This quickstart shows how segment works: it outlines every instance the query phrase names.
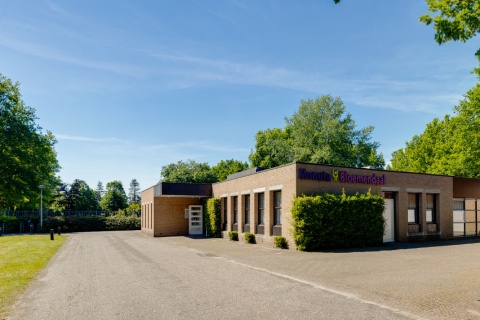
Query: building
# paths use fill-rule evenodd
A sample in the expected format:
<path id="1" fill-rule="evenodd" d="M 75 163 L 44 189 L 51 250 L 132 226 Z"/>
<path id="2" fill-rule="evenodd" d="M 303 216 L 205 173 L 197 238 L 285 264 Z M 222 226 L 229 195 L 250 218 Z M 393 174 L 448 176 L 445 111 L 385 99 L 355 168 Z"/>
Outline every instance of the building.
<path id="1" fill-rule="evenodd" d="M 234 230 L 241 235 L 246 232 L 255 233 L 257 243 L 273 243 L 273 237 L 278 235 L 286 238 L 293 247 L 291 216 L 292 200 L 297 196 L 324 193 L 340 194 L 344 189 L 347 194 L 363 193 L 369 190 L 384 197 L 386 204 L 384 215 L 386 222 L 384 242 L 396 241 L 401 242 L 411 241 L 449 239 L 458 236 L 473 236 L 480 235 L 480 179 L 475 179 L 446 176 L 333 166 L 297 162 L 269 169 L 252 169 L 229 176 L 227 180 L 213 184 L 183 184 L 161 183 L 142 192 L 142 232 L 154 236 L 203 234 L 201 206 L 205 199 L 212 197 L 220 198 L 222 205 L 222 225 L 224 233 Z"/>

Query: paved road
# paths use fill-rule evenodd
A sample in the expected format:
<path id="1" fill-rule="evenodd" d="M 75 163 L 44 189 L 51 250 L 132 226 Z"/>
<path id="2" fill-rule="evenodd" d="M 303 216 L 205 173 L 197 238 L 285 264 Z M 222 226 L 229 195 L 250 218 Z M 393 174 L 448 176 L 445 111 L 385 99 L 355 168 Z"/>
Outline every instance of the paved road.
<path id="1" fill-rule="evenodd" d="M 393 247 L 394 250 L 323 253 L 303 253 L 231 242 L 219 239 L 192 239 L 184 237 L 152 238 L 135 231 L 72 234 L 65 245 L 15 306 L 12 319 L 278 319 L 470 319 L 480 319 L 480 284 L 480 243 L 446 246 L 410 248 Z"/>

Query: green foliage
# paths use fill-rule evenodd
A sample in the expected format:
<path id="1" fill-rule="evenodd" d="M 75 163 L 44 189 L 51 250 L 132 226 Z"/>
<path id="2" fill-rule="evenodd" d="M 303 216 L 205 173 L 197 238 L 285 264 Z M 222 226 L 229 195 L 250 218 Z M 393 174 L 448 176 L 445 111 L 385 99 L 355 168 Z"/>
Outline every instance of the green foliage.
<path id="1" fill-rule="evenodd" d="M 222 160 L 215 166 L 211 167 L 206 163 L 198 163 L 193 160 L 189 160 L 185 162 L 179 161 L 162 167 L 161 175 L 162 177 L 161 182 L 193 183 L 213 183 L 225 180 L 228 175 L 236 173 L 248 169 L 248 164 L 234 159 Z"/>
<path id="2" fill-rule="evenodd" d="M 180 161 L 162 167 L 161 174 L 163 182 L 192 183 L 209 183 L 218 182 L 218 180 L 207 163 L 198 163 L 193 160 L 189 160 L 186 162 Z"/>
<path id="3" fill-rule="evenodd" d="M 63 183 L 60 186 L 55 192 L 54 196 L 54 200 L 51 206 L 52 209 L 59 211 L 94 211 L 100 208 L 94 189 L 93 191 L 84 180 L 75 179 L 73 183 L 70 185 Z"/>
<path id="4" fill-rule="evenodd" d="M 140 186 L 139 182 L 135 179 L 132 179 L 132 182 L 131 180 L 130 184 L 128 199 L 128 203 L 131 204 L 140 204 L 141 200 Z"/>
<path id="5" fill-rule="evenodd" d="M 277 248 L 283 249 L 287 249 L 289 248 L 288 241 L 282 236 L 275 236 L 274 239 L 274 246 Z"/>
<path id="6" fill-rule="evenodd" d="M 382 244 L 385 222 L 382 214 L 385 206 L 384 200 L 380 195 L 364 194 L 357 194 L 352 196 L 327 194 L 315 196 L 302 196 L 293 201 L 292 215 L 294 231 L 294 240 L 298 250 L 305 251 L 313 251 L 329 249 L 362 247 Z"/>
<path id="7" fill-rule="evenodd" d="M 47 217 L 44 221 L 44 229 L 47 230 L 52 229 L 57 230 L 59 226 L 62 228 L 62 232 L 75 232 L 117 230 L 140 230 L 140 218 L 133 216 L 116 215 L 107 217 L 99 216 L 91 216 L 83 217 L 71 216 Z"/>
<path id="8" fill-rule="evenodd" d="M 227 179 L 228 175 L 243 171 L 248 169 L 249 167 L 247 163 L 232 159 L 228 160 L 224 160 L 220 161 L 217 165 L 212 167 L 211 169 L 213 173 L 216 177 L 217 181 L 223 181 Z"/>
<path id="9" fill-rule="evenodd" d="M 208 235 L 214 237 L 221 237 L 221 202 L 220 198 L 211 198 L 207 200 L 204 211 L 204 218 L 206 229 Z"/>
<path id="10" fill-rule="evenodd" d="M 228 234 L 230 241 L 239 241 L 238 232 L 236 231 L 231 231 L 229 232 L 228 233 Z"/>
<path id="11" fill-rule="evenodd" d="M 345 107 L 340 99 L 327 95 L 314 99 L 302 100 L 299 109 L 290 117 L 285 118 L 287 124 L 284 130 L 276 128 L 257 132 L 255 150 L 249 156 L 252 166 L 271 167 L 296 161 L 356 167 L 370 166 L 377 167 L 383 167 L 385 163 L 382 154 L 377 154 L 379 142 L 370 142 L 370 136 L 373 130 L 372 126 L 357 130 L 354 121 L 349 113 L 345 114 Z"/>
<path id="12" fill-rule="evenodd" d="M 51 132 L 43 133 L 41 127 L 35 123 L 37 119 L 34 109 L 25 105 L 20 94 L 19 83 L 14 83 L 6 77 L 0 74 L 0 186 L 0 209 L 13 209 L 17 208 L 28 209 L 38 208 L 40 195 L 38 185 L 44 185 L 48 186 L 43 191 L 45 200 L 49 199 L 54 188 L 58 183 L 58 178 L 54 175 L 60 170 L 54 147 L 56 140 Z"/>
<path id="13" fill-rule="evenodd" d="M 464 42 L 476 36 L 476 35 L 480 30 L 480 6 L 478 0 L 426 0 L 429 7 L 429 12 L 438 13 L 434 18 L 428 14 L 426 14 L 421 16 L 419 20 L 427 25 L 433 24 L 436 31 L 435 40 L 437 43 L 442 44 L 451 41 L 460 41 Z"/>
<path id="14" fill-rule="evenodd" d="M 124 209 L 128 206 L 127 202 L 127 198 L 124 190 L 122 182 L 117 180 L 107 183 L 105 195 L 103 197 L 100 203 L 102 209 L 106 211 L 117 211 L 120 209 Z"/>
<path id="15" fill-rule="evenodd" d="M 245 240 L 245 243 L 248 244 L 255 244 L 256 242 L 255 234 L 249 232 L 245 232 L 244 236 Z"/>
<path id="16" fill-rule="evenodd" d="M 125 216 L 118 215 L 114 216 L 110 216 L 105 219 L 105 230 L 140 230 L 141 228 L 141 220 L 139 217 L 131 216 Z"/>
<path id="17" fill-rule="evenodd" d="M 270 168 L 293 162 L 294 159 L 292 151 L 292 142 L 290 138 L 289 128 L 288 127 L 284 129 L 277 128 L 262 130 L 258 131 L 255 136 L 255 151 L 252 151 L 249 156 L 249 160 L 253 167 L 259 167 Z"/>
<path id="18" fill-rule="evenodd" d="M 478 139 L 480 135 L 480 85 L 477 84 L 474 88 L 468 91 L 464 98 L 455 109 L 456 116 L 447 115 L 441 120 L 436 118 L 426 126 L 425 130 L 422 134 L 414 136 L 411 141 L 406 143 L 405 148 L 393 151 L 391 163 L 387 168 L 391 170 L 468 177 L 480 178 L 480 143 Z"/>
<path id="19" fill-rule="evenodd" d="M 2 228 L 2 226 L 6 229 L 2 230 L 2 234 L 3 233 L 7 232 L 8 233 L 16 232 L 19 227 L 20 222 L 18 220 L 16 217 L 8 216 L 0 216 L 0 228 Z"/>
<path id="20" fill-rule="evenodd" d="M 135 203 L 131 203 L 125 210 L 126 215 L 129 216 L 129 215 L 140 216 L 141 212 L 141 204 Z"/>

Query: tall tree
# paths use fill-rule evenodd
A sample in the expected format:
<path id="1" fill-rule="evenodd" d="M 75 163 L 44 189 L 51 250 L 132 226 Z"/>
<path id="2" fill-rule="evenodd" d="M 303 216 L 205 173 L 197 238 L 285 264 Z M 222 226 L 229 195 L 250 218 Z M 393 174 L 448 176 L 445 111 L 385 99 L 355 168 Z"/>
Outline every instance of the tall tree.
<path id="1" fill-rule="evenodd" d="M 97 185 L 97 188 L 95 190 L 95 194 L 98 202 L 99 204 L 101 200 L 105 191 L 103 185 L 101 181 L 99 181 Z"/>
<path id="2" fill-rule="evenodd" d="M 128 203 L 131 204 L 139 204 L 141 201 L 140 186 L 139 182 L 135 179 L 132 179 L 130 183 L 129 193 L 128 198 Z"/>
<path id="3" fill-rule="evenodd" d="M 99 209 L 99 204 L 97 200 L 95 192 L 88 185 L 84 180 L 75 179 L 71 185 L 66 184 L 62 183 L 55 193 L 55 199 L 51 207 L 55 210 L 82 211 L 93 211 Z"/>
<path id="4" fill-rule="evenodd" d="M 370 135 L 373 130 L 372 126 L 357 130 L 354 121 L 349 113 L 345 113 L 346 108 L 340 98 L 334 98 L 328 94 L 314 99 L 302 100 L 299 109 L 290 117 L 285 118 L 287 124 L 284 130 L 280 129 L 273 129 L 257 132 L 255 150 L 251 154 L 249 158 L 254 166 L 270 167 L 288 163 L 292 161 L 297 161 L 359 167 L 367 166 L 384 167 L 383 155 L 377 153 L 379 142 L 370 142 Z"/>
<path id="5" fill-rule="evenodd" d="M 186 162 L 180 161 L 162 167 L 161 174 L 161 182 L 174 182 L 197 183 L 211 183 L 219 181 L 216 176 L 212 171 L 210 166 L 206 163 L 198 163 L 193 160 L 187 160 Z"/>
<path id="6" fill-rule="evenodd" d="M 215 174 L 217 181 L 222 181 L 227 179 L 228 175 L 243 171 L 247 169 L 248 169 L 248 163 L 232 159 L 228 159 L 230 160 L 222 160 L 216 165 L 211 168 L 212 172 Z"/>
<path id="7" fill-rule="evenodd" d="M 102 209 L 106 211 L 116 211 L 127 208 L 128 204 L 127 203 L 127 197 L 124 190 L 123 185 L 121 181 L 116 180 L 111 182 L 107 183 L 106 187 L 106 191 L 102 199 L 100 204 Z"/>
<path id="8" fill-rule="evenodd" d="M 284 129 L 277 128 L 262 130 L 258 131 L 255 137 L 255 148 L 248 157 L 253 167 L 262 167 L 269 168 L 292 162 L 294 158 L 292 147 L 292 143 L 288 126 Z"/>
<path id="9" fill-rule="evenodd" d="M 41 127 L 35 122 L 37 118 L 34 109 L 25 105 L 21 97 L 18 82 L 14 83 L 0 73 L 0 197 L 0 208 L 32 208 L 39 205 L 39 185 L 45 185 L 43 192 L 47 198 L 59 183 L 59 179 L 55 176 L 60 167 L 57 160 L 54 148 L 56 141 L 51 132 L 43 133 Z"/>
<path id="10" fill-rule="evenodd" d="M 446 115 L 443 120 L 435 119 L 427 125 L 425 130 L 422 134 L 414 136 L 411 141 L 406 143 L 405 147 L 394 152 L 388 169 L 423 173 L 427 173 L 480 178 L 480 85 L 478 84 L 468 91 L 464 98 L 454 109 L 455 116 Z"/>

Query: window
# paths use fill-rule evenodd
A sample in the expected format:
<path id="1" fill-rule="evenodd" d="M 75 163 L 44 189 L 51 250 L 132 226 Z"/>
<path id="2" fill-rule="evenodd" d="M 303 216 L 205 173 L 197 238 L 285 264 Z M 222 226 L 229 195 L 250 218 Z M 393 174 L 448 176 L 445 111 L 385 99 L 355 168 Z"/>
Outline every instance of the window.
<path id="1" fill-rule="evenodd" d="M 222 197 L 222 201 L 223 219 L 223 229 L 225 232 L 226 228 L 228 219 L 227 202 L 227 198 L 225 196 L 223 199 Z"/>
<path id="2" fill-rule="evenodd" d="M 419 205 L 419 195 L 417 194 L 413 194 L 409 193 L 408 196 L 408 223 L 419 223 L 418 215 Z"/>
<path id="3" fill-rule="evenodd" d="M 250 195 L 245 195 L 244 198 L 244 224 L 249 224 L 250 222 Z"/>
<path id="4" fill-rule="evenodd" d="M 258 224 L 261 225 L 259 224 L 263 225 L 264 223 L 264 193 L 259 193 L 257 194 L 258 206 Z"/>
<path id="5" fill-rule="evenodd" d="M 427 194 L 426 197 L 427 202 L 426 207 L 426 222 L 429 223 L 435 223 L 436 221 L 436 195 L 434 194 Z"/>
<path id="6" fill-rule="evenodd" d="M 238 198 L 239 197 L 235 196 L 233 198 L 233 223 L 236 224 L 238 223 Z"/>
<path id="7" fill-rule="evenodd" d="M 274 197 L 274 225 L 281 225 L 282 223 L 282 211 L 281 204 L 282 206 L 281 195 L 281 191 L 275 191 L 273 195 Z"/>

